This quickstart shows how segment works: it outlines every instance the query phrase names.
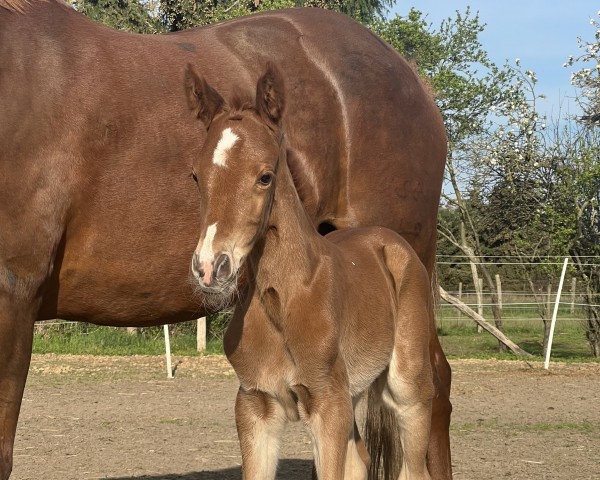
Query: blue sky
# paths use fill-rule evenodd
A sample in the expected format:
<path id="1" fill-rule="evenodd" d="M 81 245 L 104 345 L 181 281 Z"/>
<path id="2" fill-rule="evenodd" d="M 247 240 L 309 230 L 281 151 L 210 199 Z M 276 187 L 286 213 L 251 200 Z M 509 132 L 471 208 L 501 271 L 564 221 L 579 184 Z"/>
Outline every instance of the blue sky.
<path id="1" fill-rule="evenodd" d="M 444 18 L 455 17 L 456 10 L 464 13 L 470 4 L 472 13 L 479 12 L 480 23 L 487 25 L 480 37 L 481 44 L 495 64 L 502 65 L 506 59 L 513 65 L 516 58 L 520 58 L 522 70 L 529 69 L 535 71 L 538 77 L 537 94 L 545 94 L 548 98 L 540 104 L 539 111 L 557 118 L 569 112 L 573 114 L 579 111 L 573 102 L 568 99 L 574 96 L 574 90 L 570 83 L 570 74 L 573 69 L 562 67 L 570 55 L 576 56 L 579 54 L 577 37 L 581 37 L 589 41 L 593 40 L 595 29 L 589 24 L 589 19 L 593 17 L 597 19 L 597 13 L 600 9 L 600 2 L 596 0 L 471 0 L 415 0 L 411 3 L 401 0 L 398 1 L 389 14 L 391 18 L 397 14 L 405 16 L 412 6 L 427 15 L 427 20 L 436 30 Z"/>

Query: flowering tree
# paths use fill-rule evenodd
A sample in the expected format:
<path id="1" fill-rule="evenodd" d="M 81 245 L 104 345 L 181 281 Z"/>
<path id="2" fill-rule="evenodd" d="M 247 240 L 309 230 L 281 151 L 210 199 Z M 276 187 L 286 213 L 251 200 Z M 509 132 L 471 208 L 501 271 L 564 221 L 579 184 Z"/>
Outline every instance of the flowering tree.
<path id="1" fill-rule="evenodd" d="M 570 56 L 565 65 L 569 67 L 581 62 L 588 65 L 572 73 L 571 78 L 572 84 L 581 90 L 580 102 L 585 113 L 581 118 L 584 122 L 600 125 L 600 15 L 600 10 L 597 14 L 599 19 L 590 18 L 590 24 L 595 28 L 594 41 L 587 41 L 580 37 L 579 40 L 579 49 L 583 51 L 579 56 Z"/>
<path id="2" fill-rule="evenodd" d="M 580 88 L 582 105 L 585 112 L 579 124 L 566 117 L 550 121 L 537 114 L 535 87 L 537 80 L 534 72 L 521 70 L 518 60 L 515 70 L 514 82 L 506 100 L 490 107 L 495 113 L 488 128 L 461 146 L 460 153 L 467 158 L 473 180 L 468 189 L 470 196 L 478 199 L 474 217 L 482 241 L 497 254 L 518 255 L 523 262 L 522 272 L 534 294 L 539 293 L 531 263 L 547 280 L 559 275 L 556 260 L 547 260 L 551 256 L 570 256 L 573 264 L 572 273 L 580 278 L 584 291 L 586 334 L 593 356 L 600 357 L 600 307 L 598 301 L 600 290 L 600 164 L 600 132 L 598 119 L 594 120 L 599 105 L 598 62 L 600 32 L 597 21 L 591 20 L 596 29 L 596 43 L 580 41 L 587 52 L 577 60 L 595 63 L 595 68 L 582 68 L 572 74 L 573 84 Z M 546 301 L 540 300 L 540 313 L 545 325 L 544 352 L 547 346 L 549 327 Z M 574 65 L 576 59 L 570 59 L 566 64 Z"/>

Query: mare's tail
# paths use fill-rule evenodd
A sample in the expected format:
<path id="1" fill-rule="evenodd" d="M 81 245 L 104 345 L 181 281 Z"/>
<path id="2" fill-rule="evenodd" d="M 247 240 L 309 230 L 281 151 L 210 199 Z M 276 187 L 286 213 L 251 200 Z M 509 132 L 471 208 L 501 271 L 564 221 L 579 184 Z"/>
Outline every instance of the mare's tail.
<path id="1" fill-rule="evenodd" d="M 400 430 L 395 413 L 381 401 L 381 393 L 374 382 L 368 390 L 367 409 L 365 420 L 364 433 L 365 444 L 370 457 L 368 480 L 380 479 L 387 480 L 396 480 L 399 476 L 402 464 L 402 448 L 400 438 Z"/>

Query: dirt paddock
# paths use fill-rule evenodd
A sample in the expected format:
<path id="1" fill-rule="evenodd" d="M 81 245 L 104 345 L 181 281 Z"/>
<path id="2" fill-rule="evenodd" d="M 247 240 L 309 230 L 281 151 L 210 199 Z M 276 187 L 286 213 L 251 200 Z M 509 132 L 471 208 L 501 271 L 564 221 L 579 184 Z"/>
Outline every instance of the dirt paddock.
<path id="1" fill-rule="evenodd" d="M 223 357 L 187 357 L 174 359 L 178 364 L 175 379 L 167 380 L 163 357 L 95 357 L 40 355 L 33 358 L 18 429 L 12 480 L 74 480 L 97 479 L 130 480 L 141 478 L 156 480 L 241 480 L 240 459 L 233 416 L 233 405 L 237 384 L 234 374 Z M 452 438 L 454 479 L 600 479 L 600 364 L 552 364 L 549 374 L 537 363 L 486 361 L 454 361 Z M 299 424 L 287 429 L 278 478 L 294 480 L 310 478 L 311 444 Z"/>

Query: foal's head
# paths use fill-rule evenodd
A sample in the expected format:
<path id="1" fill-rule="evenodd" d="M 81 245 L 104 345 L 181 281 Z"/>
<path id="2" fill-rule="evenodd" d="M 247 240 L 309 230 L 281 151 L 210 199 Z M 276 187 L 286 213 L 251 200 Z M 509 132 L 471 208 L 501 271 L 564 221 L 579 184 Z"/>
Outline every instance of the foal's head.
<path id="1" fill-rule="evenodd" d="M 258 80 L 255 104 L 229 104 L 189 66 L 186 72 L 186 88 L 190 105 L 207 127 L 207 137 L 199 157 L 194 160 L 193 175 L 198 185 L 201 203 L 200 207 L 202 228 L 199 242 L 192 259 L 192 272 L 209 301 L 218 301 L 233 294 L 236 288 L 238 271 L 257 240 L 264 234 L 273 200 L 275 178 L 279 160 L 282 136 L 281 127 L 281 117 L 284 103 L 283 80 L 275 66 L 269 63 L 263 76 Z"/>

